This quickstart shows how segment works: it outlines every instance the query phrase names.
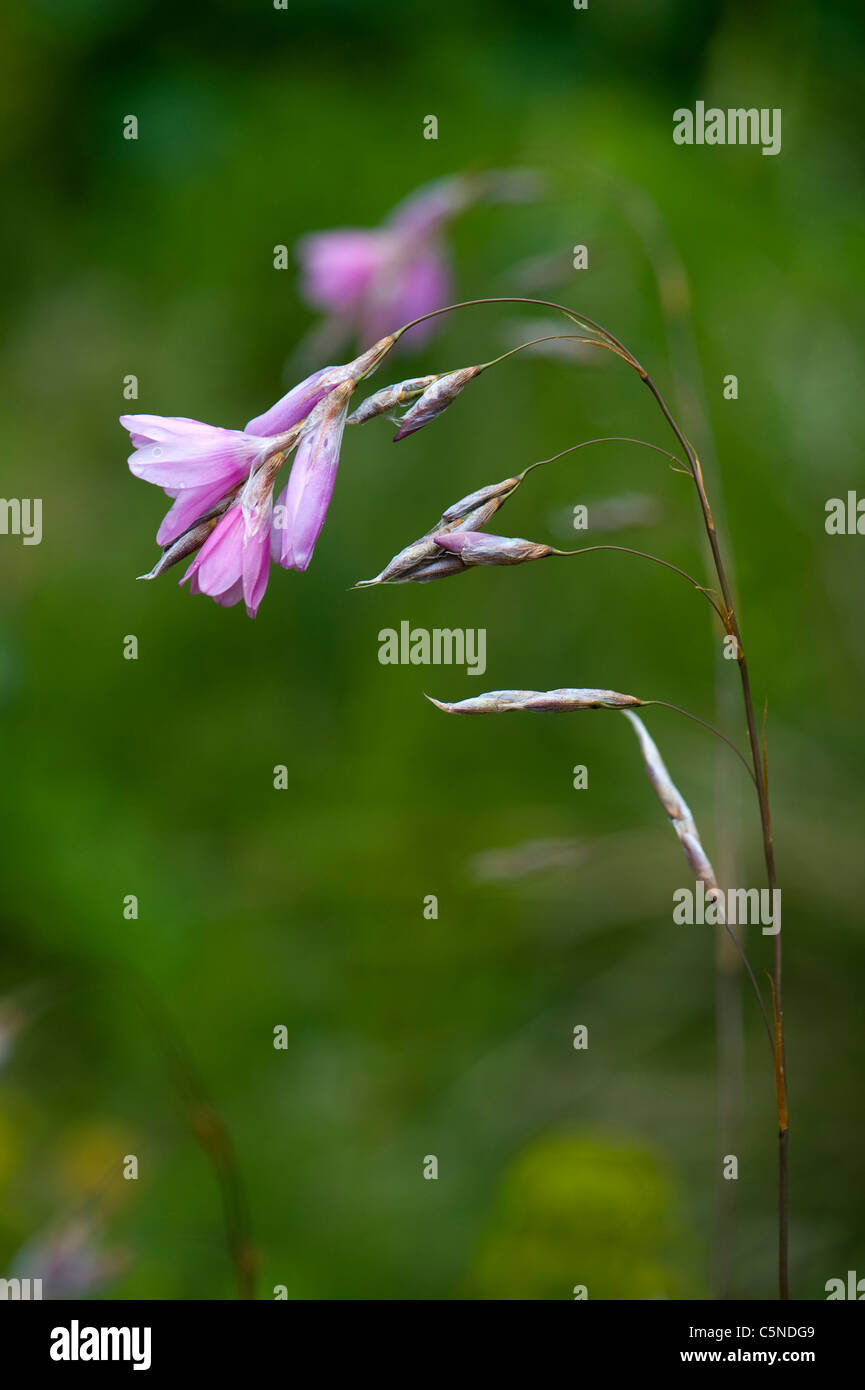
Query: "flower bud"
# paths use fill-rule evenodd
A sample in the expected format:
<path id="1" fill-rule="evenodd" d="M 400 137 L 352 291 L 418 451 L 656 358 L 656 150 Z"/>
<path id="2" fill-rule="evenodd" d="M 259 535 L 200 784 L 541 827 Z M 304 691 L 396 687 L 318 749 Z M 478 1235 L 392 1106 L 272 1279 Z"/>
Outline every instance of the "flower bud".
<path id="1" fill-rule="evenodd" d="M 448 534 L 434 536 L 435 543 L 443 549 L 459 557 L 465 566 L 484 565 L 514 565 L 549 556 L 554 552 L 550 545 L 534 543 L 520 538 L 508 538 L 475 531 L 458 530 Z"/>
<path id="2" fill-rule="evenodd" d="M 484 521 L 488 520 L 520 484 L 522 478 L 512 477 L 501 482 L 483 487 L 454 503 L 442 514 L 440 530 L 445 532 L 453 529 L 462 523 L 463 528 L 470 516 L 474 519 L 476 513 L 484 512 Z M 482 523 L 474 520 L 473 529 L 477 529 Z"/>
<path id="3" fill-rule="evenodd" d="M 482 371 L 482 367 L 477 365 L 443 375 L 424 391 L 419 400 L 401 417 L 399 429 L 393 438 L 394 443 L 423 427 L 443 412 L 456 398 L 468 383 Z"/>
<path id="4" fill-rule="evenodd" d="M 419 395 L 438 379 L 435 374 L 423 377 L 409 379 L 384 388 L 366 398 L 348 418 L 347 424 L 360 424 L 402 405 Z"/>

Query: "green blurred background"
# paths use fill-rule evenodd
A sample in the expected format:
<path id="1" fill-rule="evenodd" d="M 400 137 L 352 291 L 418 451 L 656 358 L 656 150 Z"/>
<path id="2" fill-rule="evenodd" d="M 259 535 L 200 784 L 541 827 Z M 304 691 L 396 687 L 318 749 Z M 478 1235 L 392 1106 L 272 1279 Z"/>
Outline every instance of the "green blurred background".
<path id="1" fill-rule="evenodd" d="M 275 573 L 256 622 L 162 581 L 143 586 L 164 498 L 128 474 L 122 378 L 139 376 L 138 410 L 239 426 L 286 390 L 290 353 L 314 323 L 291 271 L 273 270 L 272 246 L 330 226 L 372 226 L 418 184 L 467 169 L 535 168 L 548 180 L 540 202 L 466 211 L 450 237 L 460 296 L 519 293 L 532 269 L 560 256 L 563 272 L 543 288 L 606 323 L 652 370 L 692 432 L 730 537 L 757 699 L 768 697 L 774 824 L 784 901 L 794 1297 L 823 1298 L 825 1280 L 865 1266 L 862 1082 L 863 538 L 825 535 L 825 500 L 862 489 L 862 14 L 857 3 L 654 3 L 422 6 L 292 3 L 12 0 L 0 60 L 4 168 L 3 494 L 44 498 L 43 544 L 2 536 L 2 995 L 8 1055 L 0 1077 L 0 1268 L 21 1274 L 22 1248 L 77 1226 L 101 1274 L 81 1281 L 96 1298 L 234 1298 L 214 1155 L 189 1132 L 205 1087 L 231 1135 L 249 1210 L 259 1296 L 299 1298 L 573 1298 L 705 1297 L 774 1297 L 774 1093 L 762 1021 L 737 977 L 718 987 L 713 929 L 672 927 L 671 892 L 688 881 L 678 847 L 643 775 L 632 734 L 615 714 L 457 721 L 425 702 L 505 686 L 600 685 L 675 701 L 744 737 L 735 681 L 704 603 L 668 572 L 616 554 L 476 573 L 438 584 L 349 592 L 463 494 L 586 437 L 632 434 L 668 446 L 661 417 L 624 363 L 519 358 L 486 375 L 435 425 L 393 450 L 386 421 L 349 433 L 330 517 L 307 575 Z M 698 514 L 689 484 L 648 451 L 604 446 L 535 472 L 502 513 L 500 530 L 568 546 L 589 538 L 641 547 L 704 574 Z M 720 868 L 762 884 L 758 824 L 743 772 L 703 730 L 656 709 L 648 721 Z M 783 153 L 674 146 L 671 112 L 695 102 L 783 108 Z M 379 665 L 377 632 L 404 619 L 423 627 L 487 627 L 487 673 Z M 451 368 L 503 352 L 520 311 L 491 307 L 452 317 L 400 375 Z M 651 525 L 573 538 L 571 508 L 633 493 L 658 499 Z M 752 929 L 747 944 L 761 979 L 772 944 Z M 528 872 L 518 856 L 482 856 L 548 840 Z M 739 1182 L 718 1183 L 726 1151 L 739 1154 Z M 589 270 L 568 269 L 573 244 L 589 246 Z M 140 1157 L 139 1181 L 122 1180 L 123 1155 Z M 122 139 L 124 114 L 139 115 L 139 141 Z M 725 374 L 739 376 L 739 401 L 722 399 Z M 572 789 L 574 764 L 588 765 L 589 789 Z M 439 140 L 421 138 L 426 114 L 439 116 Z M 139 896 L 139 919 L 123 919 L 124 895 Z M 273 789 L 273 766 L 285 763 L 290 789 Z M 126 634 L 139 638 L 139 660 L 122 659 Z M 423 1180 L 424 1156 L 438 1157 L 438 1181 Z M 571 1046 L 578 1023 L 589 1027 L 588 1051 Z M 424 920 L 426 894 L 438 895 L 439 919 Z"/>

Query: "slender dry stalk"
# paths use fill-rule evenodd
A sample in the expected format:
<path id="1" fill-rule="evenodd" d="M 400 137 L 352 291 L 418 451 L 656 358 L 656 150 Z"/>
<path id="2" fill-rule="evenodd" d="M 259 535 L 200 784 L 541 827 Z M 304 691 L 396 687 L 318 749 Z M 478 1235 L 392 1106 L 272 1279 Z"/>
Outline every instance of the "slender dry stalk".
<path id="1" fill-rule="evenodd" d="M 666 343 L 678 413 L 689 435 L 708 442 L 704 465 L 708 454 L 716 524 L 725 532 L 723 481 L 716 463 L 717 455 L 701 366 L 694 336 L 691 314 L 692 297 L 687 272 L 659 208 L 644 191 L 613 175 L 612 188 L 630 224 L 643 243 L 656 280 L 657 292 L 666 332 Z M 744 1086 L 744 1026 L 740 978 L 741 965 L 735 944 L 725 932 L 717 935 L 716 960 L 716 1016 L 719 1138 L 722 1153 L 733 1152 L 738 1148 Z M 719 753 L 715 765 L 717 859 L 723 882 L 739 882 L 743 862 L 738 787 L 729 764 Z M 735 1272 L 735 1213 L 737 1185 L 719 1177 L 716 1255 L 718 1298 L 730 1298 Z M 724 724 L 734 717 L 735 690 L 727 680 L 728 665 L 720 649 L 715 656 L 715 696 L 717 721 Z M 735 587 L 735 573 L 728 558 L 728 573 Z"/>
<path id="2" fill-rule="evenodd" d="M 419 322 L 461 309 L 489 304 L 518 303 L 555 310 L 589 336 L 577 340 L 607 350 L 625 361 L 647 386 L 684 455 L 685 470 L 694 485 L 720 591 L 722 621 L 726 635 L 734 638 L 750 752 L 752 777 L 756 788 L 764 859 L 769 889 L 773 894 L 777 885 L 770 812 L 767 756 L 758 731 L 750 675 L 728 575 L 706 489 L 699 457 L 671 412 L 661 392 L 647 370 L 614 334 L 587 316 L 554 301 L 524 296 L 495 296 L 448 305 L 421 316 L 400 328 L 395 338 Z M 774 936 L 772 983 L 775 1087 L 778 1129 L 778 1274 L 780 1299 L 789 1298 L 788 1261 L 788 1141 L 789 1125 L 785 1075 L 782 973 L 782 930 Z"/>

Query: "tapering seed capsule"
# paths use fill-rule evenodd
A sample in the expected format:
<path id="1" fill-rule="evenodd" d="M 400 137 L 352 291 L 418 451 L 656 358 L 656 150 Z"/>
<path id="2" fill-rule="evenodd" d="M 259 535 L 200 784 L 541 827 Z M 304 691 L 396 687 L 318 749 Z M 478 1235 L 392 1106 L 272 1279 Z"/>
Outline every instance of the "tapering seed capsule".
<path id="1" fill-rule="evenodd" d="M 461 530 L 434 536 L 436 544 L 446 551 L 459 557 L 465 566 L 488 565 L 515 565 L 546 557 L 554 553 L 552 546 L 531 542 L 521 538 L 503 537 L 476 531 Z"/>
<path id="2" fill-rule="evenodd" d="M 608 690 L 588 688 L 563 688 L 545 692 L 526 690 L 503 690 L 487 692 L 476 697 L 453 703 L 442 702 L 427 696 L 435 706 L 446 712 L 462 714 L 479 714 L 529 710 L 552 712 L 565 712 L 597 708 L 620 709 L 639 706 L 644 703 L 636 697 Z"/>
<path id="3" fill-rule="evenodd" d="M 347 424 L 360 424 L 398 407 L 420 395 L 438 378 L 435 374 L 422 377 L 410 379 L 383 388 L 365 399 L 347 419 Z"/>
<path id="4" fill-rule="evenodd" d="M 396 442 L 425 426 L 444 411 L 462 391 L 467 384 L 482 371 L 482 366 L 476 365 L 443 375 L 424 391 L 419 400 L 401 417 L 399 428 L 392 441 Z"/>

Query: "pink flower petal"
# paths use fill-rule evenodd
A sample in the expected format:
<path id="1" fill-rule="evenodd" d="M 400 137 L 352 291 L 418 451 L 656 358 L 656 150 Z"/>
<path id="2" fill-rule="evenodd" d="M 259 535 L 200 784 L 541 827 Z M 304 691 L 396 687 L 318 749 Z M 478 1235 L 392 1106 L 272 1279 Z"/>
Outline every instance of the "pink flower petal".
<path id="1" fill-rule="evenodd" d="M 285 432 L 306 417 L 337 381 L 332 378 L 340 369 L 336 367 L 329 367 L 317 371 L 292 389 L 264 413 L 251 419 L 246 426 L 246 433 L 258 436 L 271 436 Z"/>
<path id="2" fill-rule="evenodd" d="M 169 545 L 193 525 L 197 519 L 221 500 L 228 488 L 237 483 L 244 474 L 240 473 L 233 483 L 228 484 L 220 482 L 203 487 L 180 490 L 176 501 L 166 514 L 157 532 L 156 541 L 161 546 Z"/>
<path id="3" fill-rule="evenodd" d="M 243 517 L 239 504 L 234 503 L 220 520 L 192 563 L 184 578 L 195 579 L 198 592 L 214 597 L 225 593 L 241 580 L 242 565 Z"/>
<path id="4" fill-rule="evenodd" d="M 244 532 L 242 546 L 242 591 L 248 614 L 251 618 L 255 617 L 267 587 L 270 565 L 271 524 L 273 505 L 273 477 L 252 477 L 244 490 L 242 509 L 244 517 Z"/>
<path id="5" fill-rule="evenodd" d="M 215 594 L 211 595 L 215 602 L 221 606 L 228 607 L 233 606 L 242 600 L 243 595 L 242 588 L 242 582 L 239 578 L 229 589 L 220 594 Z"/>
<path id="6" fill-rule="evenodd" d="M 292 469 L 285 495 L 285 511 L 279 562 L 283 567 L 304 570 L 308 567 L 315 545 L 324 523 L 332 494 L 338 466 L 340 449 L 353 383 L 347 383 L 330 394 L 318 409 L 320 414 L 311 421 L 311 427 L 302 437 Z"/>
<path id="7" fill-rule="evenodd" d="M 266 448 L 265 441 L 245 432 L 214 427 L 199 422 L 167 417 L 143 416 L 123 416 L 121 421 L 138 447 L 128 460 L 130 469 L 135 476 L 169 489 L 199 488 L 224 482 L 226 490 L 247 473 Z"/>

